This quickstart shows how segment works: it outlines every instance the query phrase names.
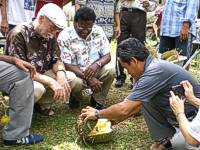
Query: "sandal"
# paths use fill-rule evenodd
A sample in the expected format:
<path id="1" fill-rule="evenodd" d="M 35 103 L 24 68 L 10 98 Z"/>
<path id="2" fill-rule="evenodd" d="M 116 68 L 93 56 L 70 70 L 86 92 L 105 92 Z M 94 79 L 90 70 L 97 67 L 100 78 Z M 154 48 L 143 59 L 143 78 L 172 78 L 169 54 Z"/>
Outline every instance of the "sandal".
<path id="1" fill-rule="evenodd" d="M 167 138 L 166 138 L 162 139 L 162 140 L 151 145 L 150 150 L 168 150 L 172 149 L 172 145 L 169 139 Z"/>
<path id="2" fill-rule="evenodd" d="M 53 116 L 55 114 L 53 110 L 50 108 L 45 108 L 39 105 L 40 104 L 35 104 L 34 106 L 34 110 L 39 113 L 46 116 Z"/>

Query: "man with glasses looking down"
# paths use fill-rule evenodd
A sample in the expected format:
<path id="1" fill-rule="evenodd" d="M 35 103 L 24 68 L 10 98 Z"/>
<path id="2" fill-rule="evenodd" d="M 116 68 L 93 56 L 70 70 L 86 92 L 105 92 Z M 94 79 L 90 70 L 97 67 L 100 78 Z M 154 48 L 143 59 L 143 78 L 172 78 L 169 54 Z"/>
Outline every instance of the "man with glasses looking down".
<path id="1" fill-rule="evenodd" d="M 63 60 L 66 70 L 73 72 L 76 76 L 75 85 L 71 93 L 69 103 L 69 107 L 74 108 L 79 107 L 80 101 L 83 97 L 82 92 L 85 88 L 89 88 L 93 93 L 90 100 L 90 105 L 98 109 L 102 109 L 102 104 L 106 97 L 114 78 L 115 74 L 115 70 L 107 65 L 111 61 L 109 42 L 103 30 L 100 26 L 94 24 L 96 17 L 95 13 L 91 8 L 87 7 L 83 7 L 78 9 L 75 15 L 74 20 L 74 26 L 66 29 L 61 32 L 58 37 L 58 43 L 60 47 L 61 53 L 61 59 Z"/>

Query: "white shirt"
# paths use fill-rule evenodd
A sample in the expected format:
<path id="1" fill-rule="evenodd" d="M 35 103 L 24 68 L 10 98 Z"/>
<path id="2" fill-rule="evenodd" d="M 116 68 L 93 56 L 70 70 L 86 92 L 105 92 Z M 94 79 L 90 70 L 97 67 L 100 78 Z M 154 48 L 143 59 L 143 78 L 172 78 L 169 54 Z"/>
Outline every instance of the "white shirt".
<path id="1" fill-rule="evenodd" d="M 152 11 L 155 10 L 156 7 L 158 3 L 158 0 L 149 0 L 149 6 L 146 10 L 142 5 L 142 0 L 119 0 L 116 7 L 116 12 L 118 13 L 120 12 L 122 8 L 137 8 L 146 12 L 148 11 Z"/>
<path id="2" fill-rule="evenodd" d="M 32 21 L 32 19 L 34 16 L 35 6 L 36 0 L 7 0 L 7 11 L 8 23 L 14 25 L 20 24 L 26 22 Z"/>
<path id="3" fill-rule="evenodd" d="M 188 130 L 189 134 L 199 142 L 200 142 L 200 106 L 199 109 L 198 113 L 194 119 L 193 118 L 192 122 L 190 122 Z"/>

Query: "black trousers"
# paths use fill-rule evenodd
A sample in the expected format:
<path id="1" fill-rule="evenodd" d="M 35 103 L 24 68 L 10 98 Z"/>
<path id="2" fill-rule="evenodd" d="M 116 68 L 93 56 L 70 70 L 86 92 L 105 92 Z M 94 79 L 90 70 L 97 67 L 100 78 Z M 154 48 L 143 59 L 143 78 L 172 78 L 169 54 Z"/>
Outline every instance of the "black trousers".
<path id="1" fill-rule="evenodd" d="M 121 14 L 120 20 L 121 28 L 121 34 L 117 41 L 117 45 L 122 41 L 131 37 L 133 37 L 139 39 L 140 41 L 144 43 L 146 35 L 146 14 L 144 11 L 137 9 L 133 9 L 123 8 Z M 117 75 L 116 79 L 119 80 L 124 80 L 126 79 L 126 75 L 123 68 L 120 64 L 116 58 L 116 76 Z M 118 57 L 118 53 L 116 53 L 116 56 Z"/>

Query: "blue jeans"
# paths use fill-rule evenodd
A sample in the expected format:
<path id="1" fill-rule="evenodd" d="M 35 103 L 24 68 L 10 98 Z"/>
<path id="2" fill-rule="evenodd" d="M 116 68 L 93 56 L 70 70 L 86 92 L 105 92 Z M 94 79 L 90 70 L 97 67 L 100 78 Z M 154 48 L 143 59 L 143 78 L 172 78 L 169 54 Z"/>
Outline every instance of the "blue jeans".
<path id="1" fill-rule="evenodd" d="M 186 56 L 187 56 L 187 59 L 189 59 L 191 55 L 192 51 L 191 49 L 192 45 L 192 41 L 194 36 L 190 34 L 189 33 L 189 37 L 188 40 L 180 41 L 180 36 L 176 37 L 161 36 L 160 39 L 159 53 L 163 53 L 165 52 L 176 48 L 181 55 Z"/>

